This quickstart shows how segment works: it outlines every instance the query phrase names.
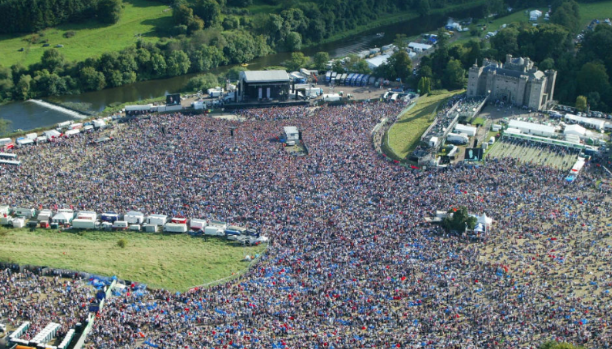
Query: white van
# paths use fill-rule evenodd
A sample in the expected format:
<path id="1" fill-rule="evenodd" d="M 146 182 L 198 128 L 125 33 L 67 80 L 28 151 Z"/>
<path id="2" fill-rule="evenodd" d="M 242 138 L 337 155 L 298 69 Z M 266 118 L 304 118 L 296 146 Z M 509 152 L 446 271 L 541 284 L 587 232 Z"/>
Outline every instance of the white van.
<path id="1" fill-rule="evenodd" d="M 495 142 L 495 137 L 493 136 L 489 139 L 488 143 L 489 145 L 493 145 Z"/>

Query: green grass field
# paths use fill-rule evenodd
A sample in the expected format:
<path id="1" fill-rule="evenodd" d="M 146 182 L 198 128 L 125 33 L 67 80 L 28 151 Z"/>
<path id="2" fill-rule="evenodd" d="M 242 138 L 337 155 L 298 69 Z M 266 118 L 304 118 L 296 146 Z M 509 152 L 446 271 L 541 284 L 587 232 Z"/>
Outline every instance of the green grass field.
<path id="1" fill-rule="evenodd" d="M 604 1 L 606 2 L 590 3 L 579 3 L 580 13 L 580 21 L 581 29 L 585 29 L 586 25 L 587 27 L 593 19 L 597 19 L 602 20 L 608 18 L 612 18 L 612 1 Z"/>
<path id="2" fill-rule="evenodd" d="M 79 24 L 62 25 L 55 28 L 49 28 L 43 31 L 44 35 L 43 39 L 47 39 L 50 46 L 44 48 L 42 43 L 30 45 L 26 40 L 34 34 L 20 35 L 0 35 L 0 65 L 9 66 L 18 63 L 28 66 L 39 61 L 44 51 L 61 43 L 64 47 L 59 49 L 69 61 L 80 61 L 90 57 L 97 56 L 105 52 L 118 51 L 135 43 L 139 36 L 146 41 L 155 41 L 159 39 L 155 31 L 155 27 L 163 27 L 172 26 L 172 12 L 168 6 L 155 1 L 141 0 L 124 0 L 124 8 L 122 16 L 119 22 L 113 25 L 103 25 L 94 20 Z M 64 38 L 64 32 L 73 31 L 77 34 L 70 38 Z M 19 48 L 24 48 L 24 52 L 18 52 Z"/>
<path id="3" fill-rule="evenodd" d="M 415 149 L 419 142 L 420 137 L 433 121 L 435 117 L 434 112 L 439 103 L 452 96 L 463 92 L 463 90 L 458 90 L 419 98 L 417 105 L 400 117 L 388 132 L 389 147 L 398 157 L 403 159 Z"/>
<path id="4" fill-rule="evenodd" d="M 580 11 L 580 30 L 584 29 L 589 25 L 592 20 L 597 19 L 602 20 L 608 18 L 612 18 L 612 1 L 603 1 L 605 2 L 589 3 L 578 3 Z M 529 22 L 529 16 L 525 13 L 526 9 L 523 9 L 506 16 L 496 18 L 491 23 L 485 22 L 482 18 L 477 23 L 482 23 L 487 25 L 487 29 L 483 31 L 483 37 L 488 32 L 500 30 L 503 24 L 507 24 L 521 22 Z M 461 33 L 461 37 L 452 43 L 465 43 L 472 39 L 478 39 L 470 35 L 469 32 Z M 548 23 L 543 16 L 535 23 Z M 537 8 L 544 14 L 548 11 L 548 7 Z M 528 8 L 529 11 L 536 9 L 534 8 Z"/>
<path id="5" fill-rule="evenodd" d="M 177 291 L 184 291 L 194 286 L 201 285 L 227 277 L 237 276 L 246 270 L 248 264 L 242 260 L 246 254 L 253 256 L 264 252 L 266 246 L 243 247 L 219 238 L 208 238 L 208 242 L 201 238 L 193 238 L 185 234 L 172 235 L 130 232 L 84 232 L 83 236 L 70 232 L 59 232 L 48 230 L 38 230 L 31 232 L 27 229 L 10 229 L 7 236 L 0 237 L 0 261 L 77 270 L 107 276 L 112 276 L 144 283 L 152 287 L 157 287 Z M 116 247 L 119 239 L 128 239 L 128 246 L 123 249 Z"/>

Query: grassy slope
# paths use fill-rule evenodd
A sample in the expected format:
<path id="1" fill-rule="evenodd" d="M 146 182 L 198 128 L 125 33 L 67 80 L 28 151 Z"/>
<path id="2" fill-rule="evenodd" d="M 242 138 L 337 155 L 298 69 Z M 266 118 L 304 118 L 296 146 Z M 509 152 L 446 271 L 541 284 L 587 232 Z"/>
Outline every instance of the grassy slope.
<path id="1" fill-rule="evenodd" d="M 396 123 L 389 129 L 389 145 L 394 152 L 401 158 L 405 158 L 408 154 L 414 150 L 418 144 L 420 137 L 433 121 L 435 116 L 433 113 L 440 102 L 456 94 L 463 92 L 463 90 L 459 90 L 437 95 L 429 95 L 425 97 L 419 98 L 415 107 L 400 117 Z"/>
<path id="2" fill-rule="evenodd" d="M 154 31 L 157 26 L 172 26 L 171 12 L 167 6 L 155 1 L 143 0 L 124 0 L 124 10 L 119 23 L 112 25 L 103 25 L 92 19 L 85 23 L 64 25 L 44 30 L 44 38 L 49 40 L 50 47 L 60 44 L 65 45 L 60 50 L 69 61 L 80 61 L 90 57 L 99 55 L 105 52 L 118 51 L 136 42 L 139 33 L 144 41 L 155 41 L 159 39 Z M 28 66 L 39 61 L 45 49 L 41 44 L 29 45 L 24 39 L 29 38 L 32 34 L 25 35 L 0 35 L 0 65 L 10 66 L 18 62 Z M 67 39 L 62 36 L 68 31 L 75 31 L 77 35 Z M 18 52 L 19 48 L 24 48 L 24 52 Z"/>
<path id="3" fill-rule="evenodd" d="M 612 1 L 603 1 L 605 2 L 591 3 L 579 3 L 580 13 L 580 28 L 583 29 L 590 24 L 593 19 L 598 19 L 602 20 L 606 18 L 612 18 Z M 519 22 L 529 22 L 529 18 L 527 14 L 525 14 L 525 10 L 520 10 L 504 17 L 500 17 L 492 21 L 494 23 L 487 23 L 487 28 L 484 32 L 483 36 L 488 32 L 492 32 L 501 29 L 502 24 L 507 24 Z M 461 38 L 454 42 L 454 44 L 460 43 L 464 43 L 472 39 L 478 39 L 469 35 L 469 31 L 462 34 Z M 547 7 L 538 8 L 543 14 L 549 11 Z M 544 20 L 544 15 L 536 23 L 547 23 L 549 22 Z M 479 23 L 484 23 L 484 21 L 480 19 Z M 529 11 L 530 11 L 536 8 L 530 8 Z"/>
<path id="4" fill-rule="evenodd" d="M 209 238 L 207 242 L 200 238 L 192 238 L 186 234 L 173 235 L 127 232 L 87 232 L 82 236 L 72 233 L 41 230 L 30 232 L 27 228 L 18 230 L 9 230 L 8 236 L 0 238 L 0 260 L 20 263 L 78 270 L 108 276 L 116 275 L 121 278 L 145 283 L 154 287 L 162 287 L 170 290 L 185 291 L 191 287 L 239 274 L 247 268 L 247 263 L 240 260 L 247 254 L 252 255 L 264 252 L 264 246 L 244 248 L 218 238 Z M 120 238 L 128 239 L 128 245 L 124 250 L 115 245 Z"/>

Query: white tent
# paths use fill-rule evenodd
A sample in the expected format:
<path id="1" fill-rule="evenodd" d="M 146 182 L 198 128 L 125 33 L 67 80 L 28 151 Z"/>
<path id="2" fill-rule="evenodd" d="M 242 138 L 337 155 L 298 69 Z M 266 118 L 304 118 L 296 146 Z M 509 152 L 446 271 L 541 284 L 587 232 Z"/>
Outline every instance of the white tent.
<path id="1" fill-rule="evenodd" d="M 488 226 L 489 226 L 492 224 L 493 220 L 484 213 L 482 215 L 477 217 L 477 221 L 478 223 L 482 223 Z"/>
<path id="2" fill-rule="evenodd" d="M 508 123 L 510 128 L 515 128 L 520 129 L 522 133 L 541 136 L 547 137 L 554 136 L 556 128 L 552 126 L 538 124 L 522 121 L 516 120 L 512 120 Z"/>
<path id="3" fill-rule="evenodd" d="M 475 136 L 477 131 L 477 128 L 472 126 L 469 126 L 461 124 L 457 124 L 455 128 L 455 133 L 462 133 L 467 135 L 471 137 Z"/>
<path id="4" fill-rule="evenodd" d="M 581 137 L 584 137 L 586 134 L 586 130 L 584 127 L 577 125 L 567 125 L 564 131 L 564 135 L 573 135 Z"/>
<path id="5" fill-rule="evenodd" d="M 604 130 L 605 126 L 605 121 L 602 120 L 583 117 L 571 114 L 565 114 L 564 118 L 565 118 L 566 121 L 572 121 L 588 127 L 593 128 L 597 130 Z"/>
<path id="6" fill-rule="evenodd" d="M 58 223 L 62 224 L 69 223 L 73 220 L 73 217 L 74 215 L 68 212 L 58 212 L 57 214 L 53 216 L 52 221 L 54 223 Z"/>

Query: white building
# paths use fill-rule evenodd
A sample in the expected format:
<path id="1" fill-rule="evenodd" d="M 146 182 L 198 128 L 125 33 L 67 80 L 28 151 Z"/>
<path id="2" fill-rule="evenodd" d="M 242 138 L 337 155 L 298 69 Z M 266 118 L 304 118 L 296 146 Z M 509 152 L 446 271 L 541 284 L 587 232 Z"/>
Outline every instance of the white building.
<path id="1" fill-rule="evenodd" d="M 374 69 L 378 67 L 387 62 L 391 55 L 389 54 L 384 54 L 368 59 L 365 60 L 368 65 L 369 69 Z"/>
<path id="2" fill-rule="evenodd" d="M 425 44 L 413 42 L 410 42 L 408 46 L 412 51 L 417 52 L 424 52 L 432 48 L 432 45 Z"/>
<path id="3" fill-rule="evenodd" d="M 457 124 L 457 126 L 455 128 L 455 133 L 462 133 L 467 135 L 468 136 L 472 137 L 476 135 L 477 129 L 476 127 L 464 125 L 462 124 Z"/>
<path id="4" fill-rule="evenodd" d="M 584 127 L 577 125 L 567 125 L 564 130 L 563 134 L 566 136 L 571 135 L 582 137 L 586 136 L 586 130 Z"/>
<path id="5" fill-rule="evenodd" d="M 567 113 L 564 117 L 566 121 L 569 121 L 583 125 L 587 127 L 592 128 L 598 130 L 604 130 L 605 126 L 605 122 L 602 120 L 583 117 L 578 116 L 571 114 Z"/>
<path id="6" fill-rule="evenodd" d="M 513 128 L 520 129 L 521 133 L 540 136 L 549 137 L 553 136 L 555 134 L 556 128 L 552 126 L 537 124 L 523 121 L 515 120 L 511 120 L 509 123 L 509 128 Z"/>
<path id="7" fill-rule="evenodd" d="M 534 10 L 529 12 L 530 21 L 536 21 L 542 16 L 542 12 L 538 10 Z"/>

